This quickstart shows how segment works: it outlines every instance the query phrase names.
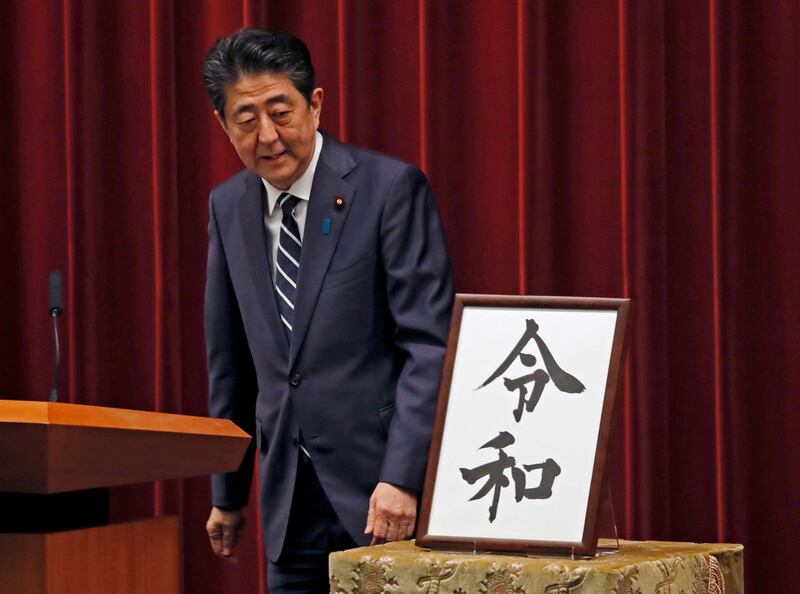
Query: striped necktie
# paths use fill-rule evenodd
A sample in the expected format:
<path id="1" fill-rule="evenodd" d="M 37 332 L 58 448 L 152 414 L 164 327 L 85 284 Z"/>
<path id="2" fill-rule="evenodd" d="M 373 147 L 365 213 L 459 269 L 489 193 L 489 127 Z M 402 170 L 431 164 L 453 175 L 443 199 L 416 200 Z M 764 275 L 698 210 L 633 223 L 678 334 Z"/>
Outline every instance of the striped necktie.
<path id="1" fill-rule="evenodd" d="M 287 334 L 291 338 L 294 321 L 294 308 L 302 244 L 297 223 L 293 215 L 294 210 L 300 198 L 285 192 L 280 195 L 278 202 L 283 212 L 279 237 L 278 252 L 276 262 L 275 287 L 281 321 Z"/>

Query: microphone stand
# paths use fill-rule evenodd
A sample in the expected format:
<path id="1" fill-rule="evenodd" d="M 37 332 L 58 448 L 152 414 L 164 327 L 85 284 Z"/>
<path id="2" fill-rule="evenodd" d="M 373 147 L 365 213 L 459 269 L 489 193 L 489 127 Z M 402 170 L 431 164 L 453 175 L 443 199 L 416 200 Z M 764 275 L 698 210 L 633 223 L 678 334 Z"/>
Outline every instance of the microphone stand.
<path id="1" fill-rule="evenodd" d="M 58 384 L 60 364 L 60 344 L 58 328 L 58 321 L 61 311 L 57 308 L 53 308 L 51 311 L 51 315 L 53 322 L 55 345 L 55 360 L 53 376 L 53 385 L 51 391 L 49 400 L 55 403 L 58 399 Z"/>
<path id="2" fill-rule="evenodd" d="M 58 384 L 61 353 L 58 326 L 58 319 L 63 312 L 63 274 L 59 271 L 52 271 L 49 277 L 49 313 L 52 319 L 55 343 L 55 360 L 53 376 L 53 385 L 50 394 L 49 400 L 55 403 L 58 399 Z"/>

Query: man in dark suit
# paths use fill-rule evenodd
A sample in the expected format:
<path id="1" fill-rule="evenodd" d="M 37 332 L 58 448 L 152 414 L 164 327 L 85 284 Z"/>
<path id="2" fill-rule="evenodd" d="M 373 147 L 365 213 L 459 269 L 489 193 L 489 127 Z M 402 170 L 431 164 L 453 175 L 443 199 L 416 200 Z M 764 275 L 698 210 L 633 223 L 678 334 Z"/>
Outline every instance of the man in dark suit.
<path id="1" fill-rule="evenodd" d="M 431 191 L 421 170 L 396 159 L 343 144 L 318 130 L 324 91 L 316 87 L 309 51 L 299 39 L 280 33 L 246 29 L 219 41 L 206 58 L 204 76 L 217 118 L 247 169 L 212 190 L 210 201 L 209 248 L 205 314 L 212 415 L 229 418 L 255 436 L 255 445 L 260 452 L 261 500 L 270 592 L 327 592 L 327 554 L 333 550 L 411 537 L 415 526 L 418 496 L 422 487 L 452 304 L 453 282 L 443 231 Z M 245 525 L 241 510 L 249 498 L 253 447 L 238 472 L 213 478 L 213 508 L 206 527 L 215 553 L 230 556 Z"/>

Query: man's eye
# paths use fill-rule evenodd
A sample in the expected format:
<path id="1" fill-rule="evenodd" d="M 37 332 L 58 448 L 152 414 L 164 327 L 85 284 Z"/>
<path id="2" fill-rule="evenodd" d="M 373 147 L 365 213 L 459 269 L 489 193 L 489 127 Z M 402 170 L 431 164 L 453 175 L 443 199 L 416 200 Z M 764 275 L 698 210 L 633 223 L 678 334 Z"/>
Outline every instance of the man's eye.
<path id="1" fill-rule="evenodd" d="M 278 119 L 284 119 L 288 116 L 290 112 L 288 111 L 278 111 L 273 113 L 273 118 Z"/>
<path id="2" fill-rule="evenodd" d="M 243 120 L 238 122 L 238 125 L 242 127 L 252 127 L 252 126 L 255 122 L 255 118 L 251 118 L 249 119 Z"/>

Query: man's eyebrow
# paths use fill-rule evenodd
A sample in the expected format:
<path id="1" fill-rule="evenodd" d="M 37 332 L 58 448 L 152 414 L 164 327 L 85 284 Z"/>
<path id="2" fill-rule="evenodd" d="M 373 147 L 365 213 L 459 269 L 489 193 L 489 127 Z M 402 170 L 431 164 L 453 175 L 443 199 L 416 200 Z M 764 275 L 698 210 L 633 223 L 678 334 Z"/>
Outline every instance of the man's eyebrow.
<path id="1" fill-rule="evenodd" d="M 280 94 L 275 96 L 271 97 L 266 101 L 268 105 L 278 103 L 289 103 L 290 101 L 289 96 L 285 94 Z"/>
<path id="2" fill-rule="evenodd" d="M 233 111 L 232 116 L 235 117 L 246 111 L 253 111 L 255 107 L 251 104 L 244 104 L 239 106 Z"/>
<path id="3" fill-rule="evenodd" d="M 266 102 L 269 105 L 280 103 L 290 103 L 289 95 L 284 94 L 280 94 L 274 96 L 267 99 Z M 252 103 L 247 103 L 239 106 L 233 111 L 232 116 L 235 117 L 247 111 L 255 111 L 255 107 Z"/>

